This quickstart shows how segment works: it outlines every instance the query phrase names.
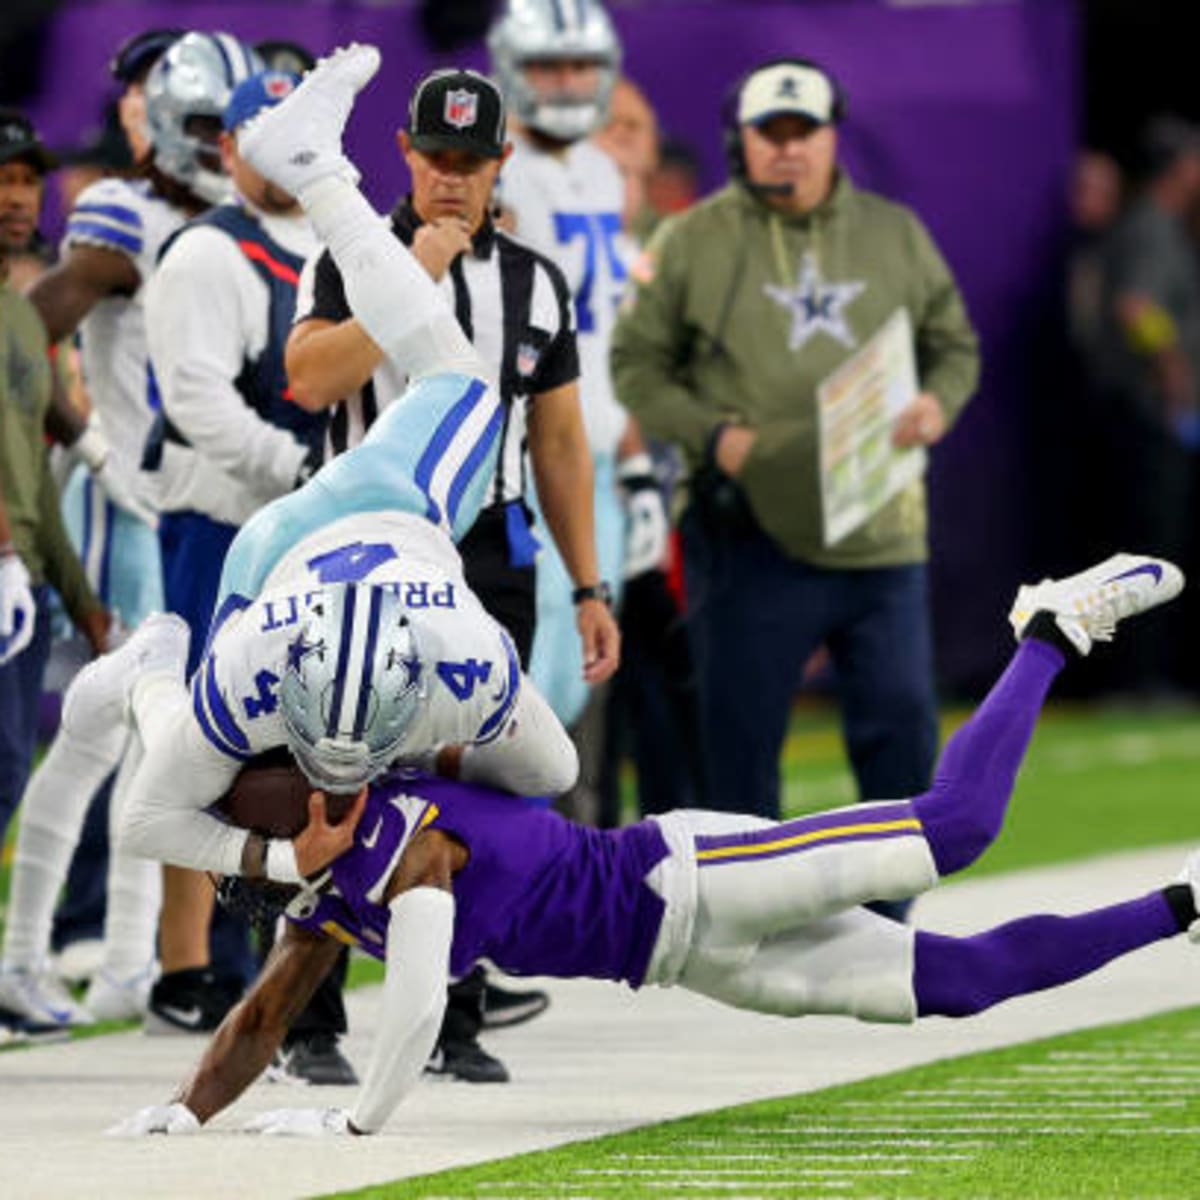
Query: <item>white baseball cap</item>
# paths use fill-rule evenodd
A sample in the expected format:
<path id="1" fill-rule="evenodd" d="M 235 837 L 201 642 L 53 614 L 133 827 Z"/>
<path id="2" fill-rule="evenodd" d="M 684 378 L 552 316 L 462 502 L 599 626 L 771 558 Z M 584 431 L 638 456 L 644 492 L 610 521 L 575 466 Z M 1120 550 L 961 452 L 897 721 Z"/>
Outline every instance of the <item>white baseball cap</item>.
<path id="1" fill-rule="evenodd" d="M 777 62 L 766 65 L 749 75 L 738 94 L 737 121 L 739 125 L 751 124 L 758 125 L 778 115 L 799 115 L 819 124 L 835 123 L 839 116 L 836 89 L 830 77 L 817 67 L 797 62 Z"/>

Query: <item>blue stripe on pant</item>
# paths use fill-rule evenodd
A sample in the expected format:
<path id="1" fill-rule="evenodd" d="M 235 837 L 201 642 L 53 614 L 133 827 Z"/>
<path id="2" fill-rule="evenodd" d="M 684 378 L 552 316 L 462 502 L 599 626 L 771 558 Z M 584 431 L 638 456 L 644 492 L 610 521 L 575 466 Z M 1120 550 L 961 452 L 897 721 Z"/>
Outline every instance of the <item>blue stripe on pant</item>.
<path id="1" fill-rule="evenodd" d="M 470 375 L 446 374 L 419 379 L 385 409 L 361 444 L 328 463 L 304 487 L 265 506 L 244 525 L 229 553 L 219 589 L 219 602 L 233 592 L 249 598 L 257 595 L 271 569 L 299 540 L 336 520 L 356 513 L 390 510 L 426 517 L 446 529 L 456 541 L 466 533 L 477 516 L 495 470 L 502 411 L 495 391 Z"/>
<path id="2" fill-rule="evenodd" d="M 712 534 L 690 511 L 683 519 L 691 636 L 700 680 L 702 715 L 714 808 L 780 817 L 779 765 L 793 699 L 806 660 L 822 643 L 828 647 L 836 668 L 845 739 L 861 800 L 912 796 L 927 789 L 937 749 L 937 717 L 927 596 L 927 574 L 923 564 L 860 570 L 823 570 L 786 557 L 765 535 L 755 532 L 726 537 Z"/>
<path id="3" fill-rule="evenodd" d="M 90 583 L 106 606 L 117 613 L 126 626 L 134 628 L 151 612 L 163 610 L 165 606 L 159 540 L 150 526 L 112 503 L 86 467 L 80 466 L 72 475 L 63 494 L 62 507 L 64 522 L 73 545 L 79 554 Z"/>

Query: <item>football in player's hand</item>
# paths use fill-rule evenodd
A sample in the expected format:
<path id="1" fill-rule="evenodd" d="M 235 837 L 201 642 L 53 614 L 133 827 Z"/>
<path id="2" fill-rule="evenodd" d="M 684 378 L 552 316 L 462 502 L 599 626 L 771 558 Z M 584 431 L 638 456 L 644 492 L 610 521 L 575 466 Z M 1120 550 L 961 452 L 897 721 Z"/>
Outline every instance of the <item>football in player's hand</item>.
<path id="1" fill-rule="evenodd" d="M 293 761 L 263 756 L 263 760 L 254 760 L 242 768 L 230 789 L 216 803 L 215 807 L 230 823 L 275 838 L 294 838 L 308 824 L 308 801 L 314 788 Z M 326 814 L 330 823 L 337 824 L 352 807 L 354 795 L 326 795 Z"/>

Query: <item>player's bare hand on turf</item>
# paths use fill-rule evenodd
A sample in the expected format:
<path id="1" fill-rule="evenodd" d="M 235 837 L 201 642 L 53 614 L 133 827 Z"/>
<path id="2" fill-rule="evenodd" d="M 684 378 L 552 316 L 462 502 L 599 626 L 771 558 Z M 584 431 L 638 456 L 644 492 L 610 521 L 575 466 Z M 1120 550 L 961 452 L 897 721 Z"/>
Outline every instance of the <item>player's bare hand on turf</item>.
<path id="1" fill-rule="evenodd" d="M 419 227 L 414 236 L 412 252 L 428 273 L 435 281 L 441 279 L 455 259 L 471 250 L 471 232 L 467 223 L 459 217 L 443 217 Z"/>
<path id="2" fill-rule="evenodd" d="M 107 1136 L 126 1137 L 137 1137 L 155 1134 L 180 1135 L 197 1133 L 201 1127 L 199 1120 L 191 1110 L 181 1103 L 147 1106 L 104 1131 Z"/>
<path id="3" fill-rule="evenodd" d="M 335 825 L 329 822 L 325 794 L 316 790 L 309 796 L 309 820 L 304 830 L 293 839 L 297 868 L 302 875 L 311 877 L 351 847 L 357 826 L 365 807 L 368 789 L 365 785 L 357 794 L 353 805 L 344 818 Z"/>
<path id="4" fill-rule="evenodd" d="M 587 599 L 577 604 L 577 626 L 582 644 L 585 681 L 591 684 L 598 684 L 610 678 L 618 669 L 620 662 L 620 631 L 609 605 L 599 599 Z"/>
<path id="5" fill-rule="evenodd" d="M 899 448 L 931 445 L 940 440 L 948 427 L 940 401 L 933 393 L 922 392 L 897 415 L 892 436 L 893 444 Z"/>
<path id="6" fill-rule="evenodd" d="M 313 1137 L 344 1136 L 355 1132 L 350 1128 L 349 1115 L 345 1110 L 331 1107 L 322 1109 L 286 1108 L 267 1111 L 247 1121 L 243 1127 L 244 1131 L 272 1136 Z"/>

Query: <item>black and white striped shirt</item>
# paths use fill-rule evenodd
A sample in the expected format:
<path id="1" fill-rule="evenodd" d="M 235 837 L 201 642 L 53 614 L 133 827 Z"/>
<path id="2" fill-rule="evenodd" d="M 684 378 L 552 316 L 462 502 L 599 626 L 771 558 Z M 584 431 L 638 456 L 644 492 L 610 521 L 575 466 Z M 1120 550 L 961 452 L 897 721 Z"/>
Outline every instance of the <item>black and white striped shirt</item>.
<path id="1" fill-rule="evenodd" d="M 464 331 L 481 355 L 505 404 L 505 419 L 496 473 L 486 506 L 501 504 L 521 498 L 525 490 L 526 405 L 533 397 L 576 380 L 579 374 L 573 303 L 564 276 L 554 263 L 517 238 L 496 229 L 488 219 L 474 237 L 472 254 L 458 257 L 440 283 Z M 358 394 L 338 403 L 330 419 L 327 452 L 331 457 L 358 443 L 382 408 L 403 393 L 408 377 L 386 359 Z M 296 322 L 314 318 L 336 322 L 351 318 L 339 270 L 327 250 L 305 266 L 298 297 Z M 407 199 L 392 214 L 393 232 L 408 246 L 421 222 Z"/>

